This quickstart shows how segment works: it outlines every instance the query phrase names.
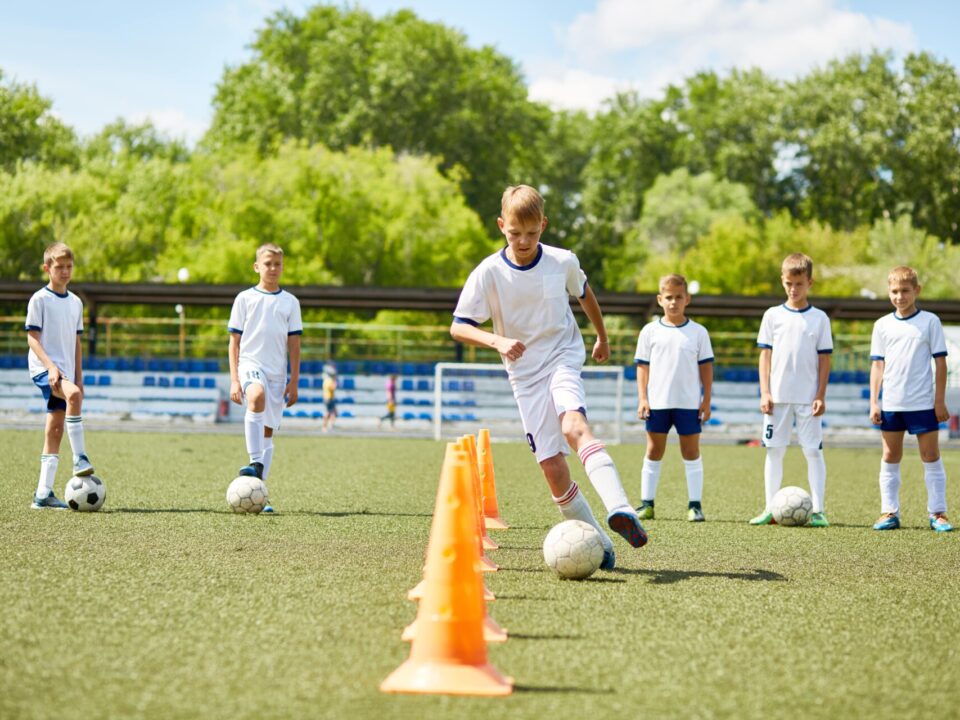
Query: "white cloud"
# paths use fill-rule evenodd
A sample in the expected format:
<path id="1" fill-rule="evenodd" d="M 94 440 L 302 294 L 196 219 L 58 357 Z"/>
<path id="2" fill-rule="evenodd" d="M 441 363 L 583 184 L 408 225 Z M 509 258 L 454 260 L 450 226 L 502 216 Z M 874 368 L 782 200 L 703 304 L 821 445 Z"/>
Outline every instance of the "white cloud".
<path id="1" fill-rule="evenodd" d="M 189 117 L 181 110 L 177 108 L 163 108 L 133 114 L 128 117 L 128 121 L 134 124 L 139 124 L 145 122 L 150 122 L 158 129 L 173 138 L 184 139 L 192 144 L 198 141 L 209 126 L 207 121 Z"/>
<path id="2" fill-rule="evenodd" d="M 698 70 L 711 69 L 722 72 L 734 67 L 757 67 L 776 77 L 790 78 L 851 52 L 890 48 L 899 55 L 916 48 L 916 36 L 909 25 L 845 9 L 835 0 L 598 0 L 595 10 L 578 15 L 567 27 L 560 30 L 560 38 L 570 55 L 565 68 L 552 68 L 541 74 L 531 73 L 531 92 L 536 98 L 565 107 L 572 107 L 571 98 L 581 98 L 580 108 L 596 109 L 604 98 L 600 89 L 632 87 L 649 96 L 670 83 L 677 83 Z"/>

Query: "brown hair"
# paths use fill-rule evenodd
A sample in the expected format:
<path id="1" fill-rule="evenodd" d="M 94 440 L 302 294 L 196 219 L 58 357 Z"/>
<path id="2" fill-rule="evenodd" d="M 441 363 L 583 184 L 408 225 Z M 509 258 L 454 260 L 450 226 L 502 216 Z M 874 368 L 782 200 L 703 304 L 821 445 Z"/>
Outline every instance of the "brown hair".
<path id="1" fill-rule="evenodd" d="M 523 222 L 531 221 L 536 222 L 541 222 L 544 216 L 544 200 L 540 193 L 532 187 L 527 185 L 519 185 L 506 188 L 501 198 L 501 217 L 505 219 L 511 217 Z"/>
<path id="2" fill-rule="evenodd" d="M 58 260 L 65 259 L 74 260 L 74 255 L 71 249 L 65 244 L 61 242 L 55 242 L 46 248 L 43 255 L 43 264 L 48 265 Z"/>
<path id="3" fill-rule="evenodd" d="M 813 279 L 813 262 L 810 257 L 802 253 L 794 253 L 787 256 L 783 261 L 781 269 L 782 275 L 789 276 L 802 275 L 806 275 L 809 279 Z"/>
<path id="4" fill-rule="evenodd" d="M 899 266 L 892 269 L 888 275 L 888 285 L 893 285 L 894 283 L 909 282 L 914 288 L 919 287 L 919 280 L 917 272 L 912 268 L 908 266 Z"/>
<path id="5" fill-rule="evenodd" d="M 686 294 L 688 291 L 687 281 L 684 276 L 676 273 L 673 273 L 662 276 L 659 280 L 658 287 L 661 291 L 664 287 L 671 286 L 681 286 Z"/>
<path id="6" fill-rule="evenodd" d="M 277 254 L 283 257 L 283 250 L 277 245 L 271 242 L 267 242 L 258 247 L 256 251 L 256 257 L 258 261 L 263 254 L 270 253 Z"/>

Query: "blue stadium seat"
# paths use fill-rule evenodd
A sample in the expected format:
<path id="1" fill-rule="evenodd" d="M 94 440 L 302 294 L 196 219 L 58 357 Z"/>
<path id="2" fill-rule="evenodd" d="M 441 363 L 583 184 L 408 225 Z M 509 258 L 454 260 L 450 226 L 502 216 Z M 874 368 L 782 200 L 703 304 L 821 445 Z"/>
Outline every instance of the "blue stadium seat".
<path id="1" fill-rule="evenodd" d="M 411 420 L 415 419 L 415 414 L 411 412 L 404 412 L 402 415 L 402 419 L 405 420 Z"/>
<path id="2" fill-rule="evenodd" d="M 403 379 L 401 382 L 401 391 L 414 391 L 414 381 L 411 379 Z"/>
<path id="3" fill-rule="evenodd" d="M 97 383 L 97 376 L 90 373 L 86 373 L 84 379 L 86 386 L 95 386 Z"/>
<path id="4" fill-rule="evenodd" d="M 218 373 L 220 369 L 219 360 L 205 360 L 203 363 L 203 372 L 214 373 Z"/>
<path id="5" fill-rule="evenodd" d="M 870 389 L 868 388 L 862 388 L 861 391 L 861 399 L 868 400 L 870 399 Z"/>
<path id="6" fill-rule="evenodd" d="M 212 389 L 217 387 L 216 378 L 212 377 L 207 377 L 203 379 L 203 385 L 202 383 L 203 388 L 208 389 Z"/>
<path id="7" fill-rule="evenodd" d="M 426 398 L 421 398 L 416 401 L 417 406 L 425 406 L 429 407 L 433 404 L 431 400 Z"/>
<path id="8" fill-rule="evenodd" d="M 133 362 L 126 358 L 117 358 L 117 370 L 122 371 L 129 371 L 133 369 Z"/>
<path id="9" fill-rule="evenodd" d="M 450 380 L 447 384 L 447 390 L 454 392 L 459 392 L 461 387 L 460 381 L 456 380 Z"/>
<path id="10" fill-rule="evenodd" d="M 110 375 L 102 375 L 99 377 L 98 384 L 100 386 L 112 386 L 112 379 Z"/>
<path id="11" fill-rule="evenodd" d="M 430 380 L 422 379 L 417 381 L 417 388 L 416 386 L 417 391 L 429 391 L 432 389 Z"/>
<path id="12" fill-rule="evenodd" d="M 356 386 L 355 387 L 355 382 L 354 378 L 344 378 L 342 382 L 342 390 L 354 390 Z"/>
<path id="13" fill-rule="evenodd" d="M 170 387 L 170 381 L 169 377 L 165 376 L 159 376 L 157 379 L 157 387 Z"/>
<path id="14" fill-rule="evenodd" d="M 321 389 L 323 384 L 323 377 L 314 377 L 312 381 L 312 387 L 315 389 Z"/>
<path id="15" fill-rule="evenodd" d="M 131 361 L 131 365 L 130 369 L 135 372 L 143 372 L 146 368 L 146 363 L 143 358 L 137 357 Z"/>
<path id="16" fill-rule="evenodd" d="M 353 375 L 357 374 L 359 367 L 357 362 L 353 361 L 341 361 L 337 363 L 338 373 L 346 375 Z"/>
<path id="17" fill-rule="evenodd" d="M 422 363 L 417 365 L 417 374 L 422 375 L 434 375 L 434 365 L 431 363 Z"/>
<path id="18" fill-rule="evenodd" d="M 412 398 L 408 397 L 405 397 L 400 400 L 400 404 L 403 405 L 415 405 L 416 401 Z"/>
<path id="19" fill-rule="evenodd" d="M 353 404 L 355 403 L 355 399 L 351 396 L 344 396 L 339 399 L 338 402 L 342 404 Z"/>
<path id="20" fill-rule="evenodd" d="M 415 375 L 417 371 L 416 370 L 416 365 L 412 363 L 403 363 L 401 366 L 400 373 L 404 375 Z"/>
<path id="21" fill-rule="evenodd" d="M 463 390 L 466 392 L 475 392 L 475 385 L 474 381 L 470 380 L 464 380 L 463 383 Z"/>
<path id="22" fill-rule="evenodd" d="M 151 372 L 160 372 L 162 364 L 159 359 L 148 359 L 146 369 Z"/>
<path id="23" fill-rule="evenodd" d="M 283 417 L 293 417 L 293 413 L 290 409 L 285 409 L 283 412 Z"/>
<path id="24" fill-rule="evenodd" d="M 186 378 L 183 376 L 175 376 L 173 383 L 174 388 L 182 388 L 186 387 Z"/>
<path id="25" fill-rule="evenodd" d="M 13 369 L 13 356 L 5 355 L 0 357 L 0 369 Z"/>
<path id="26" fill-rule="evenodd" d="M 457 407 L 461 406 L 461 400 L 452 398 L 444 400 L 443 404 L 448 406 Z"/>
<path id="27" fill-rule="evenodd" d="M 157 382 L 157 378 L 151 375 L 147 375 L 143 377 L 143 386 L 148 387 L 152 387 L 156 386 Z"/>
<path id="28" fill-rule="evenodd" d="M 420 412 L 417 417 L 422 420 L 432 421 L 432 417 L 431 413 L 425 412 Z"/>
<path id="29" fill-rule="evenodd" d="M 203 360 L 195 359 L 191 359 L 188 364 L 188 372 L 193 373 L 201 373 L 205 371 L 205 364 Z"/>
<path id="30" fill-rule="evenodd" d="M 476 407 L 477 403 L 475 399 L 469 398 L 464 400 L 463 404 L 467 407 Z"/>
<path id="31" fill-rule="evenodd" d="M 348 410 L 346 410 L 340 413 L 339 413 L 341 417 L 346 418 L 353 418 L 354 416 L 352 412 Z"/>
<path id="32" fill-rule="evenodd" d="M 870 372 L 859 370 L 855 372 L 855 377 L 854 382 L 858 384 L 868 384 L 870 380 L 869 373 Z"/>
<path id="33" fill-rule="evenodd" d="M 117 359 L 113 358 L 105 358 L 101 360 L 100 368 L 101 370 L 116 371 L 118 368 L 118 363 Z"/>
<path id="34" fill-rule="evenodd" d="M 160 360 L 160 369 L 162 372 L 171 373 L 176 370 L 176 365 L 174 361 L 170 360 Z"/>
<path id="35" fill-rule="evenodd" d="M 466 413 L 464 416 L 464 420 L 474 422 L 472 421 L 477 421 L 477 416 L 473 413 Z"/>
<path id="36" fill-rule="evenodd" d="M 309 415 L 314 419 L 322 419 L 324 415 L 323 411 L 319 410 L 315 410 Z"/>
<path id="37" fill-rule="evenodd" d="M 201 378 L 193 376 L 188 378 L 187 385 L 190 388 L 201 388 Z"/>
<path id="38" fill-rule="evenodd" d="M 625 379 L 631 381 L 636 380 L 637 376 L 637 369 L 636 365 L 630 365 L 624 367 L 624 375 Z"/>
<path id="39" fill-rule="evenodd" d="M 451 413 L 453 414 L 445 414 L 441 416 L 444 421 L 461 421 L 463 417 L 459 414 Z"/>
<path id="40" fill-rule="evenodd" d="M 310 380 L 304 377 L 300 377 L 298 381 L 298 389 L 304 389 L 310 387 Z"/>

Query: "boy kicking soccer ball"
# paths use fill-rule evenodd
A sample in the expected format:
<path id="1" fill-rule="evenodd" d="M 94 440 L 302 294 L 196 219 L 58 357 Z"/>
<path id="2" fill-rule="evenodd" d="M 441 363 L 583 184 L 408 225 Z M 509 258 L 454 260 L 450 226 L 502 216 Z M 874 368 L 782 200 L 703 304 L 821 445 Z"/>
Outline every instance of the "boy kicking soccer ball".
<path id="1" fill-rule="evenodd" d="M 928 494 L 929 526 L 936 532 L 948 532 L 953 529 L 946 516 L 946 476 L 938 445 L 939 422 L 948 421 L 949 415 L 945 402 L 947 348 L 940 320 L 935 314 L 918 309 L 916 304 L 921 290 L 917 274 L 912 268 L 902 266 L 893 269 L 888 276 L 888 292 L 895 311 L 877 320 L 874 326 L 871 345 L 870 406 L 871 421 L 881 429 L 883 452 L 879 477 L 882 515 L 874 525 L 874 530 L 894 530 L 900 527 L 899 511 L 900 467 L 903 451 L 904 431 L 916 436 Z M 935 380 L 931 368 L 931 357 L 935 366 Z"/>
<path id="2" fill-rule="evenodd" d="M 609 359 L 609 349 L 601 310 L 574 253 L 540 243 L 540 237 L 547 225 L 541 194 L 531 187 L 522 185 L 507 188 L 502 197 L 502 212 L 497 222 L 506 240 L 506 247 L 482 261 L 467 279 L 455 311 L 450 333 L 456 341 L 495 349 L 501 354 L 519 409 L 526 438 L 542 470 L 554 500 L 564 518 L 582 520 L 598 528 L 604 545 L 603 569 L 611 569 L 616 562 L 612 542 L 596 520 L 587 501 L 573 481 L 565 457 L 571 446 L 576 450 L 590 480 L 607 509 L 607 524 L 635 548 L 646 544 L 647 536 L 625 493 L 616 468 L 604 445 L 594 437 L 587 422 L 587 411 L 581 371 L 585 358 L 584 342 L 569 305 L 569 295 L 576 296 L 598 334 L 591 356 L 600 363 Z M 494 324 L 492 333 L 478 327 L 491 318 Z"/>
<path id="3" fill-rule="evenodd" d="M 677 428 L 688 488 L 688 521 L 701 522 L 705 519 L 702 508 L 703 466 L 699 444 L 702 423 L 710 418 L 713 353 L 708 331 L 701 325 L 685 317 L 685 310 L 691 299 L 683 275 L 671 274 L 660 278 L 657 301 L 664 312 L 664 316 L 644 326 L 639 335 L 635 358 L 637 364 L 638 416 L 646 421 L 647 445 L 641 476 L 641 506 L 637 509 L 640 519 L 653 519 L 655 498 L 669 430 L 673 427 Z"/>
<path id="4" fill-rule="evenodd" d="M 265 243 L 257 249 L 253 267 L 260 277 L 260 282 L 254 287 L 241 292 L 234 301 L 228 325 L 230 337 L 228 354 L 231 378 L 231 400 L 239 405 L 246 399 L 244 425 L 249 464 L 239 470 L 240 475 L 258 477 L 265 481 L 269 474 L 274 453 L 273 436 L 280 425 L 284 407 L 290 407 L 297 401 L 300 360 L 301 313 L 298 298 L 280 288 L 279 280 L 283 270 L 283 250 L 273 243 Z M 273 506 L 267 505 L 262 512 L 273 512 Z M 287 380 L 288 354 L 290 374 Z"/>

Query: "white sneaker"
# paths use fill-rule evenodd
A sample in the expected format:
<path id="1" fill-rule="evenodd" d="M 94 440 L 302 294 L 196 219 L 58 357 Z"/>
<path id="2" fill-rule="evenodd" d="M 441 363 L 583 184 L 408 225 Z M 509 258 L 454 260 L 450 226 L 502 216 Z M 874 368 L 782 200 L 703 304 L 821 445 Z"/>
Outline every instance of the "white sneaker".
<path id="1" fill-rule="evenodd" d="M 94 474 L 94 468 L 85 454 L 81 454 L 75 457 L 73 472 L 75 476 L 88 476 Z"/>

